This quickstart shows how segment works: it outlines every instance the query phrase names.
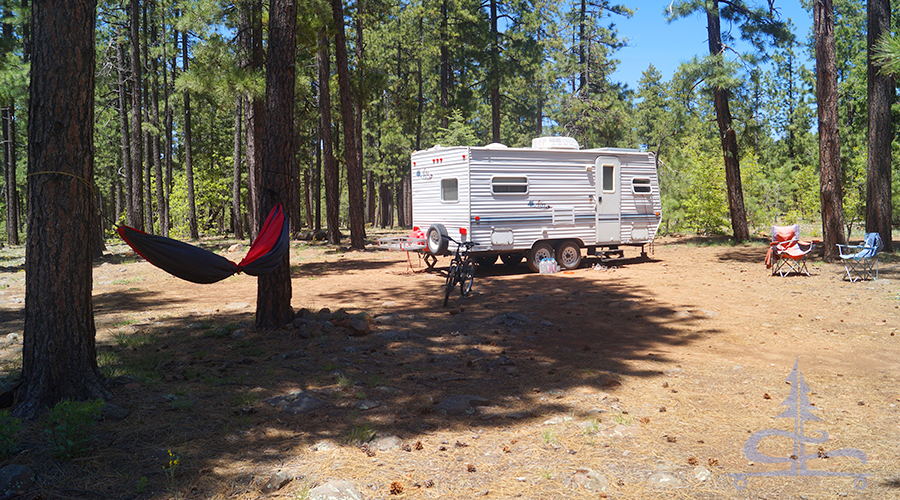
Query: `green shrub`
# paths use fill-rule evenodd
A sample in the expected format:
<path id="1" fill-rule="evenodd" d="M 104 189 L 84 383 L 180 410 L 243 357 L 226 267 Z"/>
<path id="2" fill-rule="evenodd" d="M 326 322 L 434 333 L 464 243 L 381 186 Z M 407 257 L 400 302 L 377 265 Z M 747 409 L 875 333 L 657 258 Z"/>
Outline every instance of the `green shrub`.
<path id="1" fill-rule="evenodd" d="M 45 430 L 54 454 L 57 458 L 66 459 L 76 457 L 90 450 L 95 422 L 105 404 L 104 400 L 98 399 L 91 401 L 82 401 L 65 400 L 58 403 L 51 409 L 48 415 Z"/>
<path id="2" fill-rule="evenodd" d="M 8 410 L 0 411 L 0 458 L 8 457 L 18 449 L 18 433 L 21 428 L 21 420 L 15 417 L 11 416 Z"/>

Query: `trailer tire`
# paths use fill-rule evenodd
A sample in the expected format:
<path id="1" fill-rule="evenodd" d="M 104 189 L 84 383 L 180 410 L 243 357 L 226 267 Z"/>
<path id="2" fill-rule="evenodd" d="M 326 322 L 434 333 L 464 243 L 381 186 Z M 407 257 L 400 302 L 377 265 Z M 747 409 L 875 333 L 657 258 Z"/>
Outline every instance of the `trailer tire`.
<path id="1" fill-rule="evenodd" d="M 427 251 L 434 255 L 444 255 L 448 248 L 449 242 L 447 230 L 442 224 L 437 223 L 430 226 L 426 234 Z"/>
<path id="2" fill-rule="evenodd" d="M 555 252 L 553 246 L 549 243 L 545 241 L 540 241 L 535 243 L 531 250 L 527 253 L 526 262 L 529 268 L 534 272 L 539 272 L 541 259 L 550 258 L 555 258 Z"/>
<path id="3" fill-rule="evenodd" d="M 501 254 L 500 258 L 504 265 L 510 267 L 514 267 L 518 266 L 521 262 L 523 257 L 523 253 L 513 253 L 509 254 Z"/>
<path id="4" fill-rule="evenodd" d="M 559 244 L 556 249 L 556 259 L 558 263 L 563 270 L 570 270 L 578 268 L 581 262 L 581 252 L 580 245 L 575 240 L 566 240 Z"/>

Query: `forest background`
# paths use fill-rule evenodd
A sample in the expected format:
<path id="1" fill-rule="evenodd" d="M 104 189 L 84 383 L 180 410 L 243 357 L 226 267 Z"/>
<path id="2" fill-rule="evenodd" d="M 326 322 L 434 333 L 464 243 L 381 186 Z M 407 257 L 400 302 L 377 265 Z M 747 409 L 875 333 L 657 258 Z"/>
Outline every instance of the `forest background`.
<path id="1" fill-rule="evenodd" d="M 438 144 L 528 146 L 533 137 L 556 135 L 574 136 L 582 146 L 638 148 L 655 152 L 659 162 L 664 232 L 727 233 L 731 224 L 725 165 L 713 97 L 717 89 L 727 91 L 737 138 L 746 217 L 750 228 L 765 232 L 774 223 L 818 222 L 821 211 L 816 98 L 813 33 L 800 33 L 769 4 L 756 17 L 722 9 L 722 53 L 706 57 L 702 46 L 668 80 L 651 64 L 634 89 L 614 79 L 618 55 L 630 36 L 617 30 L 616 22 L 633 14 L 629 7 L 604 1 L 486 0 L 357 0 L 346 5 L 336 0 L 298 4 L 294 125 L 291 227 L 317 230 L 334 243 L 341 227 L 350 227 L 353 246 L 364 240 L 365 225 L 410 226 L 409 153 Z M 262 138 L 268 1 L 124 1 L 100 2 L 96 32 L 95 177 L 97 201 L 105 217 L 157 234 L 196 239 L 202 234 L 233 234 L 236 238 L 255 237 L 259 163 Z M 860 233 L 866 219 L 867 131 L 867 4 L 861 0 L 833 0 L 844 223 L 848 233 Z M 0 46 L 0 105 L 3 125 L 4 215 L 7 242 L 18 245 L 23 230 L 29 59 L 28 0 L 0 0 L 3 19 Z M 900 195 L 897 130 L 900 107 L 892 98 L 890 139 L 892 206 Z M 659 6 L 659 15 L 676 23 L 705 3 L 685 1 Z M 900 2 L 891 1 L 891 27 L 900 22 Z M 103 217 L 96 226 L 110 235 L 113 228 Z M 802 2 L 812 18 L 813 1 Z"/>

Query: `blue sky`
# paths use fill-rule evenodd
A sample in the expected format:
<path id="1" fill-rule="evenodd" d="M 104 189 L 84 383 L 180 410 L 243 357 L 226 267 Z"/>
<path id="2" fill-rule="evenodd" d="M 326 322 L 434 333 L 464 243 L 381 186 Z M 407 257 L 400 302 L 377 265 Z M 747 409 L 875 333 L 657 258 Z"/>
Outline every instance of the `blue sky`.
<path id="1" fill-rule="evenodd" d="M 622 3 L 634 10 L 634 15 L 629 20 L 618 16 L 614 20 L 618 28 L 620 37 L 629 38 L 629 46 L 620 50 L 615 57 L 621 61 L 611 79 L 626 83 L 630 88 L 636 90 L 642 73 L 652 64 L 662 73 L 663 80 L 669 80 L 676 70 L 679 64 L 694 57 L 708 54 L 705 16 L 697 15 L 677 20 L 670 24 L 666 22 L 663 13 L 671 1 L 649 0 L 622 0 Z M 783 19 L 790 19 L 794 26 L 799 40 L 805 41 L 812 25 L 811 15 L 804 10 L 800 4 L 800 0 L 775 0 L 775 7 L 779 9 Z M 733 32 L 735 37 L 740 36 L 735 26 Z M 723 32 L 730 28 L 727 24 L 723 23 Z M 749 0 L 747 4 L 754 5 L 754 0 Z"/>

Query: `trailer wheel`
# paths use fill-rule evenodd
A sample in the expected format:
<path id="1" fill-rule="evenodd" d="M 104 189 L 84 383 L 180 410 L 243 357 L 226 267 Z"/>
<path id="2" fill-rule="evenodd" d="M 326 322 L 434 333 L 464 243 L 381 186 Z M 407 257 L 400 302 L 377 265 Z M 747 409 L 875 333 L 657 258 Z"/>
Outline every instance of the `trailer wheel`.
<path id="1" fill-rule="evenodd" d="M 515 267 L 519 265 L 523 258 L 523 254 L 519 253 L 514 253 L 510 254 L 501 254 L 500 257 L 501 261 L 508 267 Z"/>
<path id="2" fill-rule="evenodd" d="M 487 255 L 479 256 L 475 257 L 475 261 L 476 261 L 479 267 L 484 267 L 493 266 L 497 259 L 497 255 L 495 254 L 493 255 Z"/>
<path id="3" fill-rule="evenodd" d="M 539 272 L 539 266 L 542 259 L 549 258 L 555 258 L 555 253 L 553 247 L 547 242 L 541 241 L 534 244 L 534 245 L 527 255 L 526 262 L 529 268 L 534 272 Z"/>
<path id="4" fill-rule="evenodd" d="M 442 255 L 446 253 L 449 243 L 447 229 L 441 224 L 437 223 L 430 226 L 426 234 L 427 242 L 427 250 L 434 255 Z"/>
<path id="5" fill-rule="evenodd" d="M 575 269 L 579 267 L 581 260 L 581 249 L 577 242 L 573 240 L 567 240 L 560 243 L 556 249 L 556 259 L 560 266 L 565 270 Z"/>

